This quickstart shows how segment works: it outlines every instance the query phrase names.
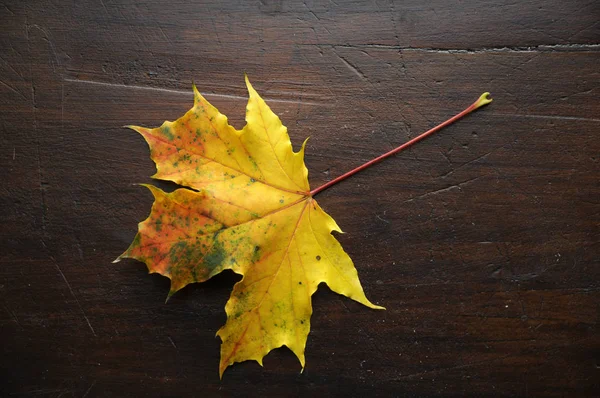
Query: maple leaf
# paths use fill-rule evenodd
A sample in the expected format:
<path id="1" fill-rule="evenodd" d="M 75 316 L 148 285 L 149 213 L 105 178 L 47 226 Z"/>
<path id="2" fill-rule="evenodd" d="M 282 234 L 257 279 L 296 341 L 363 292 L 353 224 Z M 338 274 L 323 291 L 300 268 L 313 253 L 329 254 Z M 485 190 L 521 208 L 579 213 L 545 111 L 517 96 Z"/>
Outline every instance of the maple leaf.
<path id="1" fill-rule="evenodd" d="M 184 187 L 168 193 L 150 185 L 144 185 L 153 193 L 154 201 L 149 217 L 138 226 L 138 232 L 129 248 L 115 262 L 123 258 L 133 258 L 146 263 L 150 273 L 158 273 L 171 279 L 170 296 L 190 283 L 202 282 L 228 268 L 244 276 L 234 287 L 226 306 L 227 322 L 216 334 L 222 339 L 219 372 L 221 377 L 228 366 L 236 362 L 255 360 L 262 365 L 262 358 L 273 349 L 285 345 L 293 351 L 304 369 L 305 361 L 304 352 L 312 314 L 311 297 L 323 281 L 333 290 L 373 309 L 384 309 L 367 300 L 352 261 L 331 232 L 342 232 L 334 220 L 322 210 L 313 197 L 316 193 L 405 148 L 491 101 L 485 93 L 471 106 L 450 119 L 395 149 L 311 191 L 304 161 L 305 140 L 299 152 L 294 152 L 286 128 L 245 78 L 250 97 L 246 110 L 246 125 L 240 132 L 228 124 L 227 118 L 206 100 L 194 86 L 194 106 L 183 117 L 153 129 L 129 125 L 146 139 L 157 171 L 153 178 L 172 181 Z"/>
<path id="2" fill-rule="evenodd" d="M 304 163 L 304 143 L 299 152 L 294 152 L 286 128 L 245 78 L 250 97 L 246 110 L 246 125 L 240 132 L 229 125 L 226 117 L 207 101 L 194 86 L 194 107 L 182 117 L 153 129 L 130 126 L 145 138 L 157 168 L 154 178 L 172 181 L 185 187 L 168 194 L 153 186 L 147 185 L 155 199 L 150 216 L 139 225 L 139 230 L 130 247 L 118 258 L 133 258 L 146 263 L 150 273 L 158 273 L 171 279 L 170 295 L 191 283 L 204 281 L 228 268 L 244 276 L 235 286 L 226 306 L 227 322 L 216 334 L 222 339 L 220 373 L 236 361 L 255 360 L 262 365 L 262 358 L 273 349 L 285 345 L 291 349 L 304 367 L 305 361 L 304 351 L 312 313 L 311 296 L 323 281 L 334 291 L 375 309 L 384 308 L 371 303 L 365 296 L 352 261 L 331 232 L 342 232 L 335 221 L 322 210 L 310 193 L 307 168 Z"/>

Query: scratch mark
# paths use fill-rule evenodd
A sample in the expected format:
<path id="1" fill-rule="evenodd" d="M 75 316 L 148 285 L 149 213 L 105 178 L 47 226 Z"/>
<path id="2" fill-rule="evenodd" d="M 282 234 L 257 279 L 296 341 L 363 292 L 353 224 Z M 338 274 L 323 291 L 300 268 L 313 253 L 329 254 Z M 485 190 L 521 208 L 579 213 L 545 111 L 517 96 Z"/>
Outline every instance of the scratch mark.
<path id="1" fill-rule="evenodd" d="M 363 80 L 367 80 L 363 72 L 358 68 L 348 61 L 343 57 L 336 53 L 335 48 L 334 48 L 333 52 L 345 65 L 349 70 L 350 70 L 356 75 Z"/>
<path id="2" fill-rule="evenodd" d="M 485 47 L 466 49 L 454 49 L 444 48 L 400 46 L 379 44 L 375 43 L 353 44 L 321 43 L 312 43 L 310 44 L 299 44 L 303 46 L 313 46 L 336 47 L 360 49 L 363 48 L 374 48 L 386 50 L 391 50 L 405 52 L 424 52 L 444 54 L 464 54 L 495 53 L 522 53 L 545 52 L 592 52 L 600 50 L 600 43 L 588 44 L 554 44 L 533 46 L 501 47 Z"/>
<path id="3" fill-rule="evenodd" d="M 474 159 L 467 162 L 460 166 L 461 167 L 466 166 L 479 161 L 480 160 L 487 158 L 493 151 L 490 151 Z"/>
<path id="4" fill-rule="evenodd" d="M 177 350 L 178 350 L 177 346 L 176 345 L 170 336 L 167 336 L 168 339 L 173 347 Z"/>
<path id="5" fill-rule="evenodd" d="M 46 29 L 39 25 L 35 24 L 30 24 L 32 25 L 26 25 L 27 35 L 29 41 L 29 37 L 28 32 L 30 28 L 35 28 L 41 31 L 44 35 L 44 40 L 49 43 L 56 65 L 53 61 L 52 66 L 54 72 L 55 70 L 55 66 L 59 66 L 61 65 L 59 59 L 58 59 L 55 47 L 53 41 L 51 40 L 49 32 Z"/>
<path id="6" fill-rule="evenodd" d="M 25 78 L 24 78 L 22 73 L 16 70 L 8 61 L 1 57 L 0 56 L 0 60 L 2 60 L 6 65 L 9 69 L 10 69 L 17 75 L 21 78 L 21 80 L 25 81 Z M 14 48 L 13 49 L 14 51 Z M 16 53 L 16 50 L 15 51 Z"/>
<path id="7" fill-rule="evenodd" d="M 12 155 L 13 162 L 15 160 L 16 156 L 16 147 L 14 147 L 13 150 L 13 157 Z"/>
<path id="8" fill-rule="evenodd" d="M 452 163 L 450 159 L 446 153 L 440 149 L 439 152 L 445 159 L 448 163 L 449 164 L 451 165 Z"/>
<path id="9" fill-rule="evenodd" d="M 68 78 L 65 78 L 64 81 L 82 84 L 87 84 L 111 87 L 124 88 L 142 90 L 147 90 L 173 93 L 193 97 L 193 92 L 191 91 L 161 88 L 147 86 L 129 85 L 114 83 L 109 83 L 90 80 L 84 80 Z M 314 102 L 292 100 L 276 99 L 264 98 L 265 102 L 280 103 L 300 103 L 303 105 L 322 106 L 329 107 L 333 105 Z M 248 98 L 246 97 L 234 95 L 209 93 L 202 93 L 203 96 L 233 99 L 238 100 L 248 100 Z"/>
<path id="10" fill-rule="evenodd" d="M 3 3 L 3 7 L 13 15 L 13 16 L 16 15 L 9 7 L 4 4 Z"/>
<path id="11" fill-rule="evenodd" d="M 376 218 L 387 224 L 390 224 L 390 221 L 384 219 L 378 215 L 376 215 Z"/>
<path id="12" fill-rule="evenodd" d="M 106 6 L 103 0 L 100 0 L 100 2 L 105 11 L 108 16 L 110 16 L 110 15 Z"/>
<path id="13" fill-rule="evenodd" d="M 33 390 L 25 391 L 21 394 L 28 395 L 42 395 L 54 393 L 61 393 L 61 395 L 65 393 L 71 393 L 73 392 L 67 389 L 36 389 L 38 390 Z"/>
<path id="14" fill-rule="evenodd" d="M 488 360 L 477 361 L 455 366 L 448 367 L 436 369 L 420 372 L 410 374 L 398 377 L 396 380 L 409 379 L 429 374 L 433 374 L 438 373 L 454 370 L 461 369 L 484 364 L 500 361 L 507 358 L 511 356 L 511 354 L 507 354 L 509 355 L 504 355 L 497 358 L 493 358 Z"/>
<path id="15" fill-rule="evenodd" d="M 600 122 L 600 119 L 594 118 L 577 117 L 571 116 L 549 115 L 522 114 L 502 114 L 496 113 L 493 115 L 503 116 L 507 116 L 527 118 L 542 119 L 566 120 L 575 121 Z"/>
<path id="16" fill-rule="evenodd" d="M 351 313 L 353 311 L 350 311 L 350 310 L 345 303 L 343 299 L 340 299 L 340 302 L 344 308 L 345 308 L 347 312 Z"/>
<path id="17" fill-rule="evenodd" d="M 455 188 L 461 189 L 461 186 L 470 183 L 479 179 L 483 177 L 482 176 L 478 176 L 460 183 L 452 185 L 448 187 L 433 191 L 420 195 L 411 198 L 403 202 L 404 203 L 410 202 L 415 200 L 417 199 L 421 199 L 425 197 L 449 191 Z"/>
<path id="18" fill-rule="evenodd" d="M 304 1 L 303 4 L 304 6 L 313 17 L 318 21 L 322 20 L 307 6 L 306 1 Z"/>
<path id="19" fill-rule="evenodd" d="M 0 80 L 0 83 L 15 93 L 19 95 L 24 99 L 27 100 L 26 96 L 15 88 L 4 81 L 2 80 Z"/>
<path id="20" fill-rule="evenodd" d="M 14 312 L 9 309 L 5 304 L 4 307 L 6 310 L 8 312 L 19 327 L 22 327 L 18 319 L 18 318 Z"/>
<path id="21" fill-rule="evenodd" d="M 394 36 L 396 40 L 397 45 L 399 45 L 399 41 L 398 30 L 396 22 L 394 16 L 395 12 L 395 8 L 392 0 L 390 0 L 389 3 L 390 18 L 394 32 Z"/>
<path id="22" fill-rule="evenodd" d="M 171 41 L 165 33 L 162 27 L 163 26 L 158 25 L 158 27 L 162 35 L 167 41 L 168 43 L 172 45 L 172 42 Z"/>
<path id="23" fill-rule="evenodd" d="M 76 247 L 78 251 L 80 259 L 81 260 L 83 261 L 84 259 L 83 250 L 82 252 L 81 244 L 78 238 L 77 240 Z"/>
<path id="24" fill-rule="evenodd" d="M 31 78 L 31 101 L 33 125 L 33 130 L 36 141 L 36 146 L 38 169 L 38 173 L 40 194 L 41 216 L 42 238 L 42 243 L 45 248 L 44 238 L 46 231 L 46 209 L 43 176 L 41 159 L 40 140 L 37 131 L 38 124 L 37 121 L 37 111 L 36 92 L 33 75 L 32 62 L 30 58 L 29 63 L 29 71 Z M 29 26 L 26 19 L 24 27 L 24 31 L 27 44 L 28 53 L 31 54 L 31 49 L 29 33 Z"/>
<path id="25" fill-rule="evenodd" d="M 56 268 L 60 274 L 67 286 L 71 294 L 75 300 L 80 310 L 88 325 L 94 336 L 98 337 L 97 336 L 93 328 L 82 307 L 77 297 L 71 287 L 71 286 L 68 281 L 64 274 L 60 268 L 57 261 L 51 256 Z"/>
<path id="26" fill-rule="evenodd" d="M 215 23 L 215 22 L 214 18 L 211 18 L 211 22 L 213 29 L 213 31 L 217 40 L 217 42 L 219 45 L 219 47 L 222 47 L 222 45 L 219 34 L 218 33 L 218 29 Z M 211 15 L 210 11 L 206 13 L 209 15 Z"/>
<path id="27" fill-rule="evenodd" d="M 84 395 L 81 397 L 84 398 L 88 395 L 91 390 L 95 385 L 97 381 L 98 380 L 94 380 L 94 381 L 91 385 L 86 391 Z"/>
<path id="28" fill-rule="evenodd" d="M 64 131 L 64 82 L 61 82 L 61 127 Z"/>
<path id="29" fill-rule="evenodd" d="M 440 176 L 442 178 L 444 178 L 450 175 L 456 171 L 462 168 L 478 161 L 486 158 L 491 154 L 492 154 L 497 148 L 495 149 L 467 162 L 462 164 L 457 167 Z M 502 149 L 503 146 L 498 147 Z"/>

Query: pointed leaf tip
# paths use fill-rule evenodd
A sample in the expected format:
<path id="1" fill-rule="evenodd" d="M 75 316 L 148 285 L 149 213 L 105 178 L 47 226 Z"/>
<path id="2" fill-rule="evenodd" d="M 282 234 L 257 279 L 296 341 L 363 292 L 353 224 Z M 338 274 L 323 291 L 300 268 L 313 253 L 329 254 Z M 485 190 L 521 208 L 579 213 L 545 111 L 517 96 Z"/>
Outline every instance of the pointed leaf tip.
<path id="1" fill-rule="evenodd" d="M 169 300 L 174 294 L 177 291 L 172 291 L 171 289 L 168 294 L 165 301 L 165 304 L 167 304 Z"/>
<path id="2" fill-rule="evenodd" d="M 197 104 L 201 96 L 201 95 L 194 81 L 192 81 L 192 87 L 194 98 L 194 104 Z"/>
<path id="3" fill-rule="evenodd" d="M 123 128 L 127 128 L 137 132 L 143 135 L 147 129 L 143 127 L 134 125 L 124 125 Z"/>
<path id="4" fill-rule="evenodd" d="M 310 136 L 306 138 L 302 144 L 300 150 L 297 152 L 295 153 L 304 153 L 305 149 L 307 143 L 310 138 Z"/>
<path id="5" fill-rule="evenodd" d="M 256 91 L 252 85 L 249 79 L 247 74 L 244 74 L 245 81 L 246 85 L 249 95 L 249 97 L 258 96 L 257 92 Z M 259 97 L 260 99 L 260 96 Z"/>

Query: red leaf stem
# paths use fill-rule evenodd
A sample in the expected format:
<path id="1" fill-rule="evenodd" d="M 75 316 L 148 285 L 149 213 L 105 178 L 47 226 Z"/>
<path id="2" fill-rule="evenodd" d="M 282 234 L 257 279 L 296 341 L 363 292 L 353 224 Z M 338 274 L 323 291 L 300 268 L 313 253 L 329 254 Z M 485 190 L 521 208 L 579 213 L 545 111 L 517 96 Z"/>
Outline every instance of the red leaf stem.
<path id="1" fill-rule="evenodd" d="M 320 192 L 345 179 L 388 157 L 389 157 L 407 148 L 451 124 L 477 109 L 482 106 L 486 105 L 493 101 L 489 96 L 490 94 L 486 92 L 481 95 L 477 101 L 464 110 L 429 130 L 414 138 L 394 149 L 373 159 L 354 169 L 328 182 L 317 188 L 310 191 L 310 196 L 313 196 Z"/>

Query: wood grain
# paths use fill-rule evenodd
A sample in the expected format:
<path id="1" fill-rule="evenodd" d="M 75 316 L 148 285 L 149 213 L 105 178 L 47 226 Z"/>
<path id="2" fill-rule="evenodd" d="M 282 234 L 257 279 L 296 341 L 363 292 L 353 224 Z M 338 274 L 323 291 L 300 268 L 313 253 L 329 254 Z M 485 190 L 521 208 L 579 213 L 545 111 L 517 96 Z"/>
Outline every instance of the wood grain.
<path id="1" fill-rule="evenodd" d="M 598 396 L 600 392 L 600 183 L 600 102 L 600 4 L 595 1 L 365 1 L 247 2 L 131 1 L 23 2 L 14 0 L 0 4 L 0 166 L 5 179 L 0 189 L 0 332 L 3 339 L 0 390 L 1 396 L 307 396 Z M 227 272 L 206 283 L 187 287 L 164 305 L 169 282 L 161 276 L 147 275 L 143 264 L 132 261 L 110 264 L 128 245 L 151 206 L 150 194 L 133 183 L 147 182 L 155 170 L 142 137 L 120 127 L 131 123 L 152 126 L 177 118 L 192 105 L 191 81 L 238 127 L 242 127 L 246 97 L 243 72 L 288 127 L 294 146 L 310 136 L 306 157 L 313 188 L 421 133 L 467 106 L 484 91 L 492 92 L 494 103 L 414 147 L 318 195 L 318 200 L 347 234 L 337 236 L 354 261 L 368 296 L 388 311 L 371 311 L 322 287 L 316 294 L 304 374 L 289 350 L 279 349 L 266 356 L 263 367 L 246 362 L 228 369 L 222 382 L 218 377 L 219 340 L 213 337 L 225 320 L 224 305 L 238 276 Z"/>

